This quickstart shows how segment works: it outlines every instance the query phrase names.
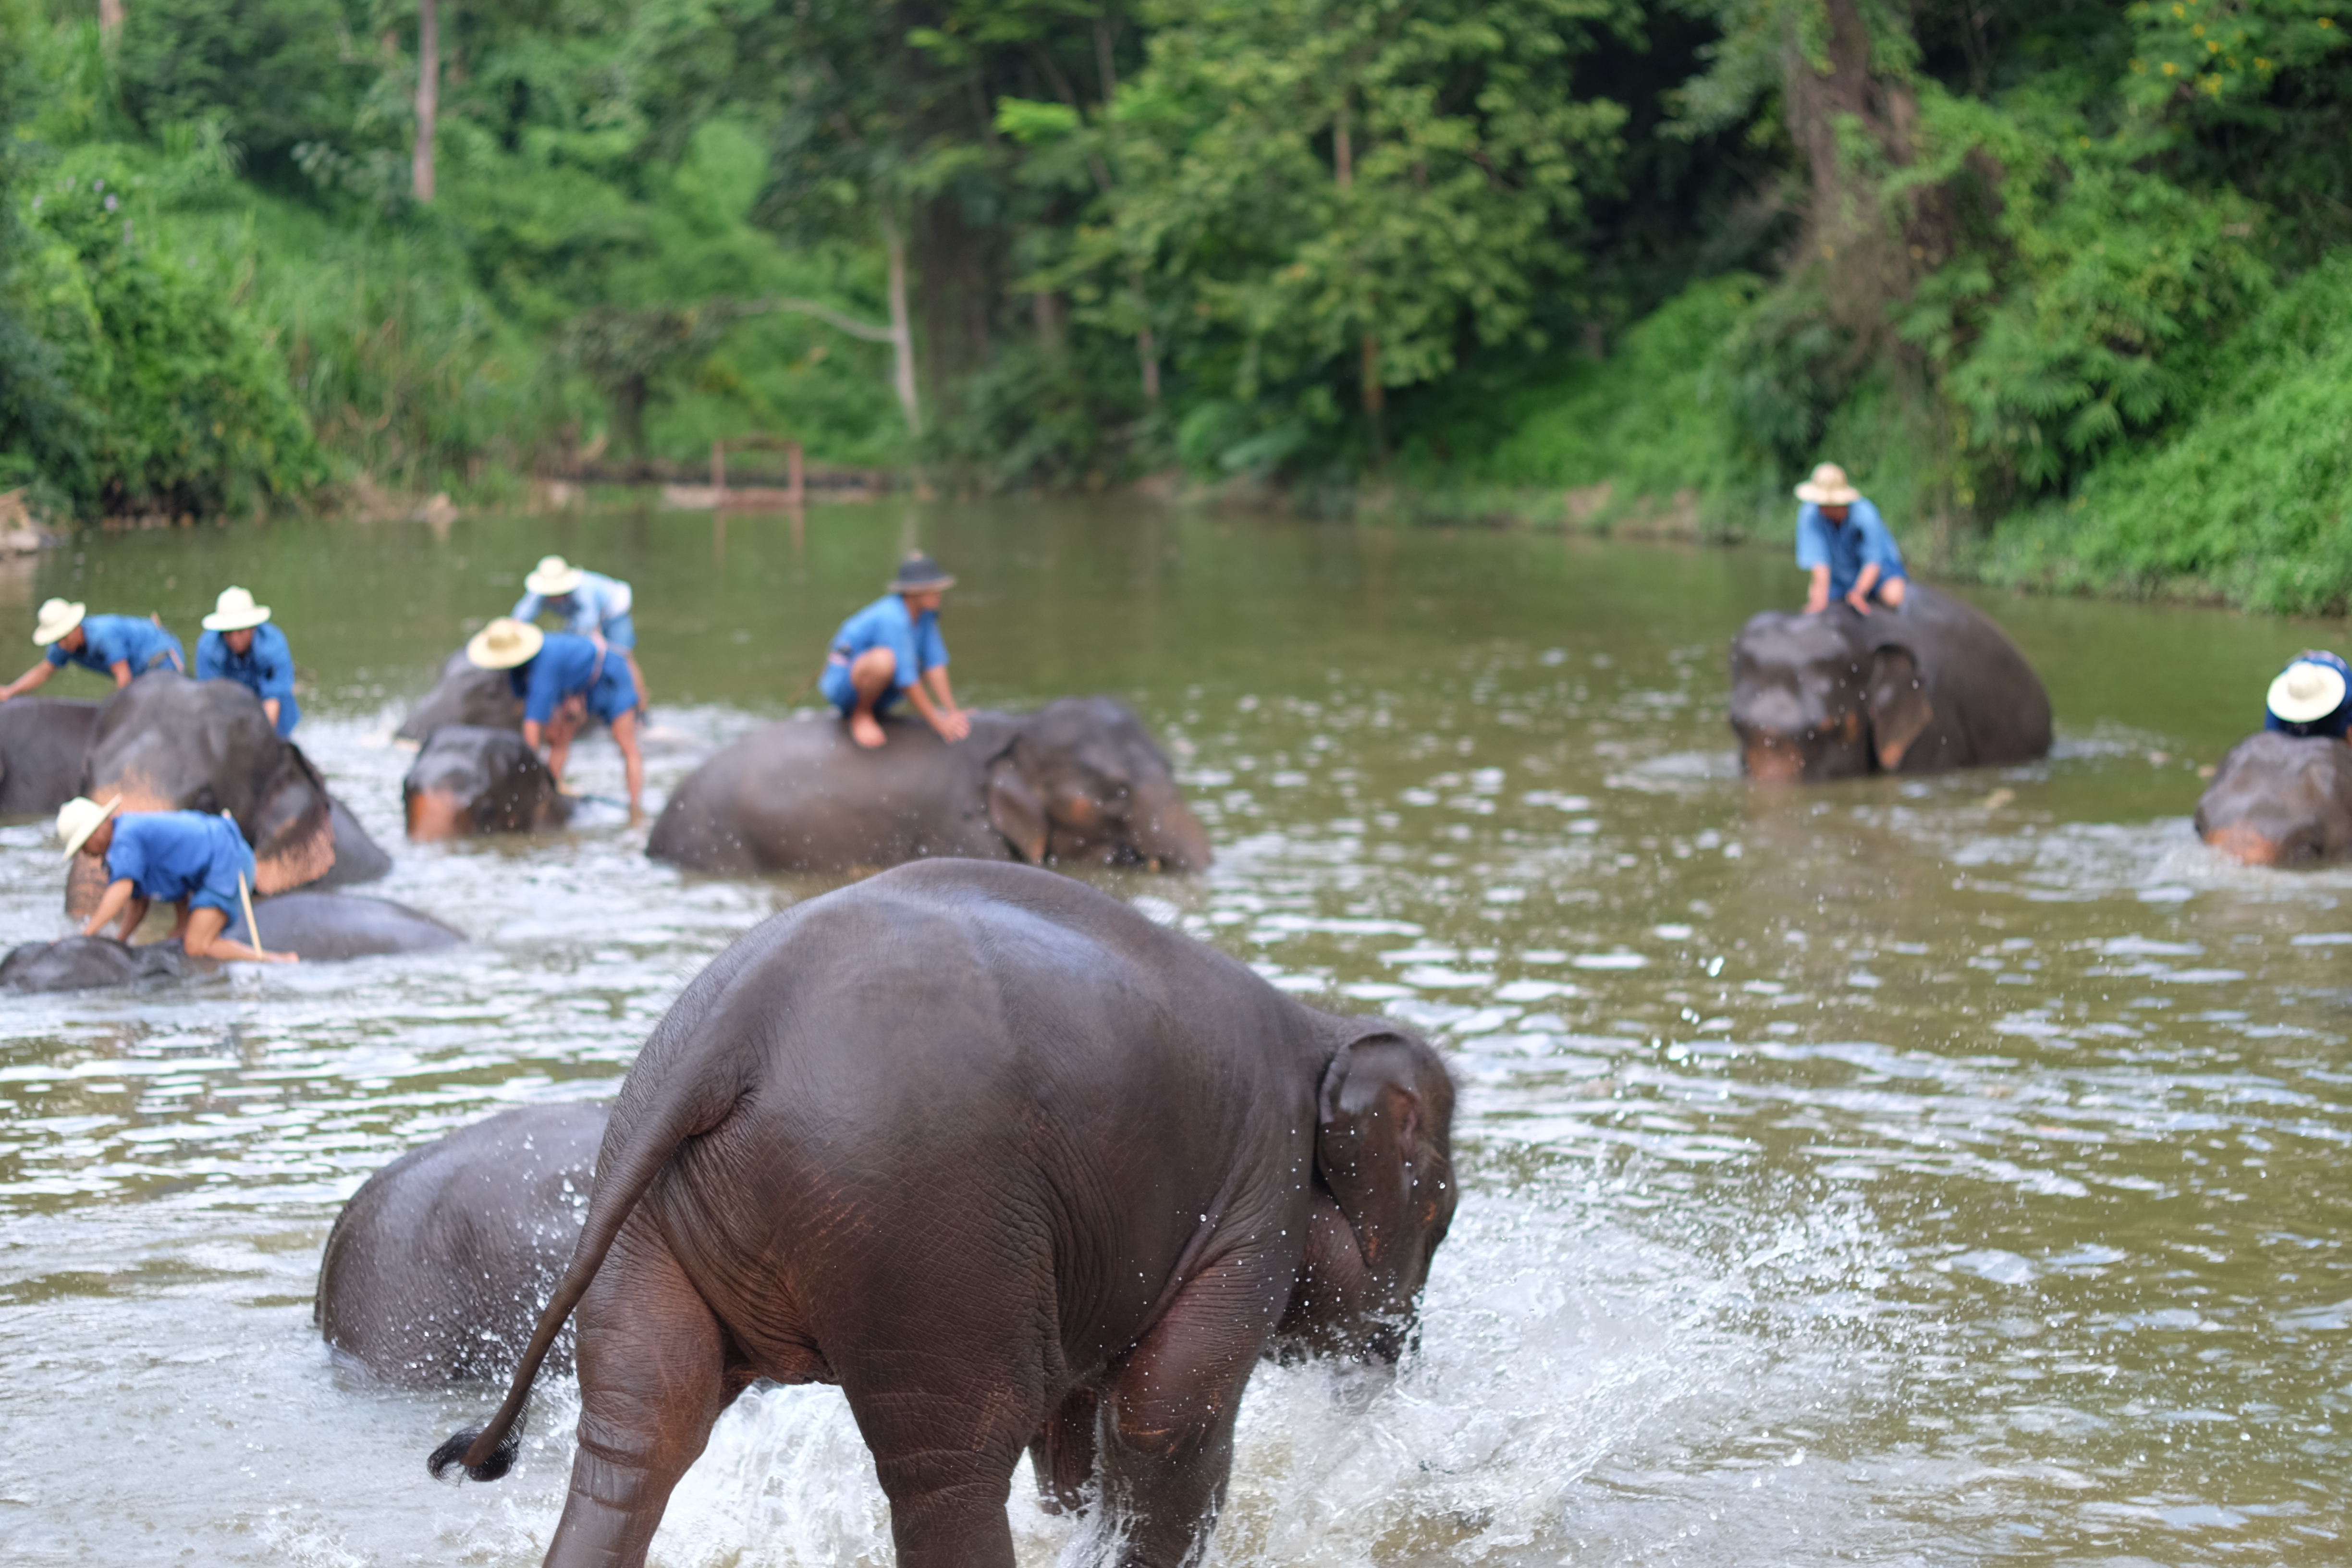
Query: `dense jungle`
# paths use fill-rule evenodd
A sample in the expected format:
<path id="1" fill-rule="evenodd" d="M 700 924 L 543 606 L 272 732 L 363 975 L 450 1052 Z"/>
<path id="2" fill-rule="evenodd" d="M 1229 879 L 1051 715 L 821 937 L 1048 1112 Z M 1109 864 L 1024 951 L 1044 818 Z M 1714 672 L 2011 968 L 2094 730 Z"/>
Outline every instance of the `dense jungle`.
<path id="1" fill-rule="evenodd" d="M 352 514 L 440 490 L 493 504 L 537 477 L 625 480 L 698 469 L 716 438 L 794 438 L 814 463 L 970 491 L 1170 488 L 1328 512 L 1771 538 L 1790 527 L 1789 485 L 1821 458 L 1853 468 L 1916 556 L 1945 573 L 2061 590 L 2219 598 L 2269 611 L 2340 610 L 2352 595 L 2345 387 L 2352 384 L 2352 62 L 2331 0 L 0 0 L 0 488 L 47 521 Z"/>

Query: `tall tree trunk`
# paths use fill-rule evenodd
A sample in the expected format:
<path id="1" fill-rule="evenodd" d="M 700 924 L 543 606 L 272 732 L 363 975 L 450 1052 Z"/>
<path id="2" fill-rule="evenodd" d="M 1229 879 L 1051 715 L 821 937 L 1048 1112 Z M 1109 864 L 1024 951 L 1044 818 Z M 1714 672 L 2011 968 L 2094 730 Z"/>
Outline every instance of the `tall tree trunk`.
<path id="1" fill-rule="evenodd" d="M 908 294 L 908 264 L 906 241 L 894 219 L 886 207 L 879 221 L 886 249 L 887 274 L 887 288 L 890 342 L 894 354 L 893 381 L 910 435 L 919 437 L 922 428 Z"/>
<path id="2" fill-rule="evenodd" d="M 124 0 L 99 0 L 99 16 L 102 37 L 110 42 L 119 36 L 126 17 Z"/>
<path id="3" fill-rule="evenodd" d="M 1378 341 L 1369 325 L 1361 331 L 1360 362 L 1360 400 L 1362 409 L 1374 428 L 1376 440 L 1379 419 L 1384 405 L 1384 391 L 1381 379 Z M 1344 196 L 1351 192 L 1354 156 L 1349 105 L 1343 95 L 1334 124 L 1333 145 L 1336 185 Z"/>
<path id="4" fill-rule="evenodd" d="M 989 234 L 968 224 L 960 203 L 951 195 L 924 202 L 915 209 L 909 237 L 913 268 L 920 291 L 917 308 L 922 312 L 923 382 L 928 400 L 936 410 L 955 385 L 987 364 L 991 344 L 991 311 L 998 297 Z"/>
<path id="5" fill-rule="evenodd" d="M 419 74 L 415 98 L 415 143 L 413 156 L 412 185 L 415 200 L 427 205 L 434 200 L 436 184 L 435 147 L 437 117 L 438 53 L 437 0 L 419 0 L 418 47 Z"/>

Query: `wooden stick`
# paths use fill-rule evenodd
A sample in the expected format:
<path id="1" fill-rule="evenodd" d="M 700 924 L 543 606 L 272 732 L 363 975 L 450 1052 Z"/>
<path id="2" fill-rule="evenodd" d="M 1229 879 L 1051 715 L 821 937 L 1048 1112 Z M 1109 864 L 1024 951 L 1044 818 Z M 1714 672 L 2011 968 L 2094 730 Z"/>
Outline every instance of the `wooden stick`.
<path id="1" fill-rule="evenodd" d="M 256 953 L 266 959 L 268 955 L 261 942 L 249 889 L 245 875 L 240 869 L 237 874 L 241 903 L 247 926 L 249 942 Z"/>

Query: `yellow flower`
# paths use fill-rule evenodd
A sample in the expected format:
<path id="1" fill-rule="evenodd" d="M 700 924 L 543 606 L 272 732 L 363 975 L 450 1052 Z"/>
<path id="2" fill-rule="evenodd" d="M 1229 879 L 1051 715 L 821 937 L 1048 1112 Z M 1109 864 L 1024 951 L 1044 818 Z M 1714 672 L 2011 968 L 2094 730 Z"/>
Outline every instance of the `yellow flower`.
<path id="1" fill-rule="evenodd" d="M 2162 73 L 2165 77 L 2168 78 L 2178 75 L 2179 67 L 2173 62 L 2168 61 L 2163 63 L 2160 68 Z"/>
<path id="2" fill-rule="evenodd" d="M 2192 25 L 2191 30 L 2192 36 L 2200 37 L 2204 37 L 2206 30 L 2205 26 L 2201 23 Z"/>
<path id="3" fill-rule="evenodd" d="M 2217 41 L 2208 40 L 2206 46 L 2210 54 L 2219 54 L 2221 46 Z"/>
<path id="4" fill-rule="evenodd" d="M 2254 63 L 2258 71 L 2268 72 L 2272 68 L 2272 62 L 2265 58 L 2257 57 Z"/>

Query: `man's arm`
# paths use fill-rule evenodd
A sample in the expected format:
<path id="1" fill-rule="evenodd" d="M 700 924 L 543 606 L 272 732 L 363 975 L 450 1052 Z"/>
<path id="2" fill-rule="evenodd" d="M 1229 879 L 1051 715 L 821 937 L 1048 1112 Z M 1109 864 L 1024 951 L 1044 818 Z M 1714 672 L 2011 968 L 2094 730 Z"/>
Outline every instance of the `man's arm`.
<path id="1" fill-rule="evenodd" d="M 58 667 L 44 658 L 17 679 L 0 689 L 0 702 L 20 694 L 37 688 L 47 681 Z"/>
<path id="2" fill-rule="evenodd" d="M 124 878 L 113 880 L 106 889 L 96 910 L 84 924 L 82 935 L 96 936 L 105 926 L 132 904 L 136 886 L 131 879 Z M 125 939 L 136 928 L 138 918 L 143 918 L 146 902 L 138 900 L 135 918 L 126 922 L 121 934 Z"/>
<path id="3" fill-rule="evenodd" d="M 127 659 L 116 659 L 108 668 L 115 681 L 118 690 L 127 687 L 133 678 L 131 668 Z"/>
<path id="4" fill-rule="evenodd" d="M 1853 586 L 1846 596 L 1847 601 L 1858 613 L 1866 616 L 1870 613 L 1868 605 L 1869 597 L 1881 575 L 1880 568 L 1875 562 L 1868 562 L 1862 566 Z"/>
<path id="5" fill-rule="evenodd" d="M 944 740 L 951 743 L 962 740 L 969 732 L 969 720 L 950 707 L 942 710 L 934 700 L 923 679 L 904 689 L 907 697 L 921 716 Z"/>
<path id="6" fill-rule="evenodd" d="M 276 698 L 267 698 L 262 700 L 266 715 L 273 729 L 277 726 L 281 710 L 279 700 Z"/>
<path id="7" fill-rule="evenodd" d="M 1827 564 L 1819 564 L 1811 568 L 1811 577 L 1805 613 L 1817 614 L 1826 609 L 1829 598 L 1830 569 Z"/>

